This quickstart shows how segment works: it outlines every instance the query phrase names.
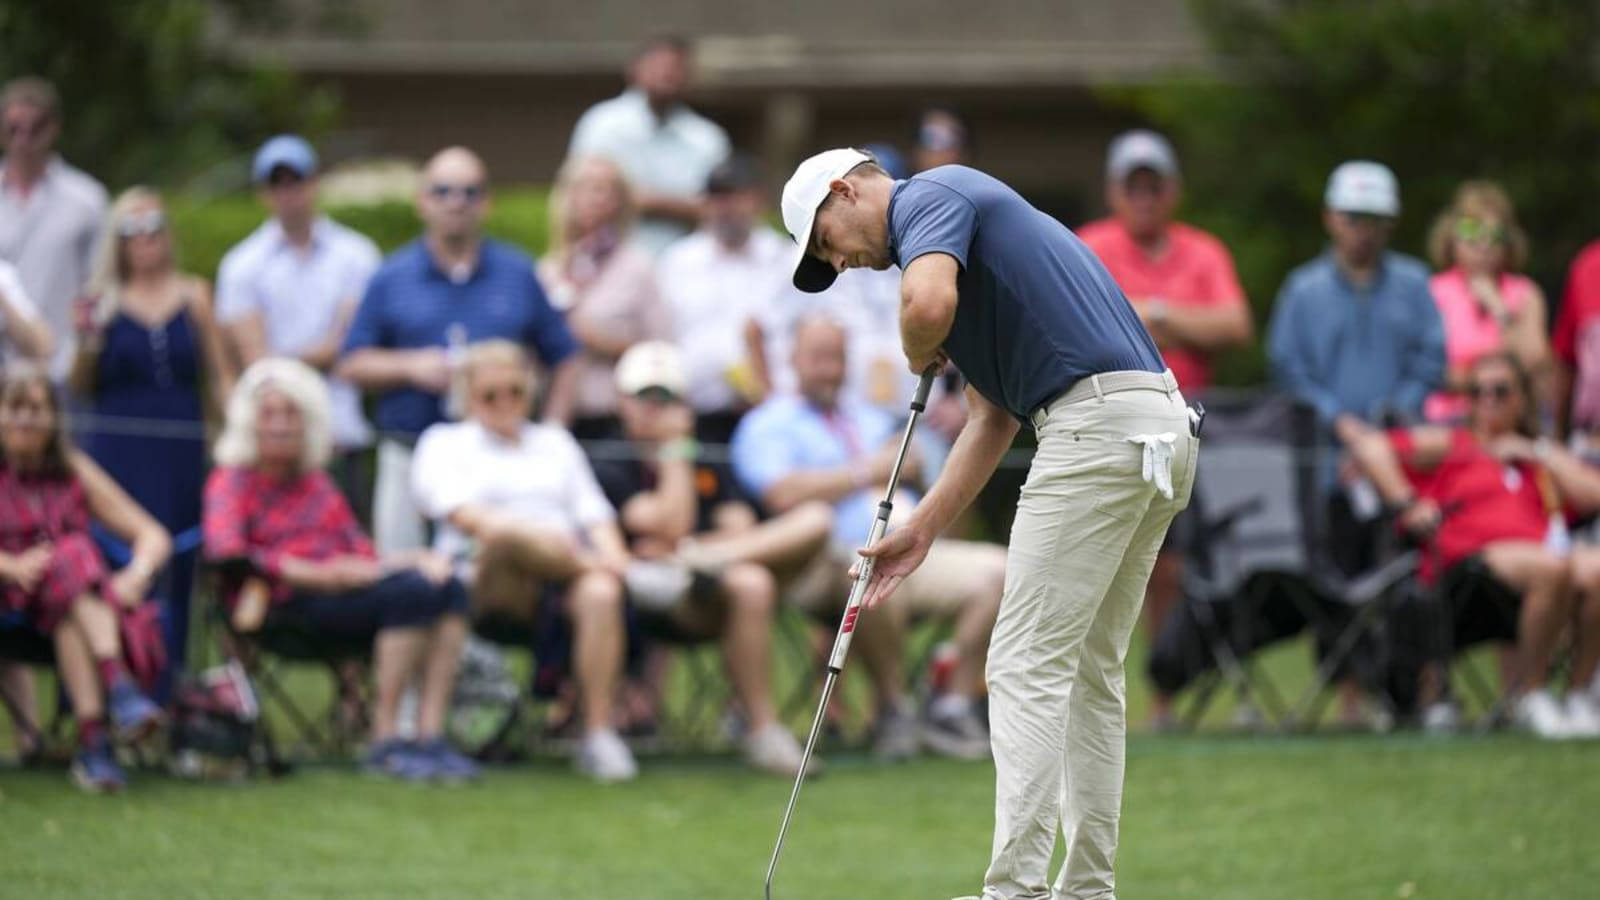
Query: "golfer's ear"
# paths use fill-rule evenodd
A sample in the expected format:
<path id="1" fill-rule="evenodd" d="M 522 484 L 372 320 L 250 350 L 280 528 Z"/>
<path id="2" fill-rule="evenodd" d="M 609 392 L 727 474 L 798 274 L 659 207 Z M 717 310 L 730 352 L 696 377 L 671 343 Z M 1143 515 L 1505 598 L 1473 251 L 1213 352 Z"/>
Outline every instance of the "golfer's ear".
<path id="1" fill-rule="evenodd" d="M 855 191 L 854 185 L 841 177 L 830 182 L 829 189 L 832 194 L 836 194 L 847 199 L 853 198 Z"/>

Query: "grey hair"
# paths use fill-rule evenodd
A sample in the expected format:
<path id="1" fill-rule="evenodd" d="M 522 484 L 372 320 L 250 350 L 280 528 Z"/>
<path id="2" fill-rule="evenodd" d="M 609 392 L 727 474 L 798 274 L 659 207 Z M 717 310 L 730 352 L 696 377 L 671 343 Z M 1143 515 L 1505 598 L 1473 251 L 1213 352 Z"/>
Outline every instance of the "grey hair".
<path id="1" fill-rule="evenodd" d="M 313 471 L 326 466 L 332 451 L 331 417 L 327 386 L 322 376 L 308 365 L 296 359 L 283 357 L 269 357 L 254 362 L 241 376 L 228 400 L 224 429 L 214 448 L 214 458 L 218 466 L 254 466 L 259 460 L 256 431 L 262 396 L 269 388 L 285 395 L 300 411 L 304 424 L 304 442 L 301 463 L 302 471 Z"/>

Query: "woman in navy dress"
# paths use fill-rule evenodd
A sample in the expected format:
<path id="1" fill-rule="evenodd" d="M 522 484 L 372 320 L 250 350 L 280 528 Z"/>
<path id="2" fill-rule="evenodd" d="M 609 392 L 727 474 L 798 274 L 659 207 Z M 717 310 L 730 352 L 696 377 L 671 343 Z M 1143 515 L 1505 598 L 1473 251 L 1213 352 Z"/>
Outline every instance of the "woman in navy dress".
<path id="1" fill-rule="evenodd" d="M 89 296 L 79 313 L 79 346 L 70 386 L 94 415 L 82 438 L 86 450 L 131 496 L 179 540 L 167 589 L 166 633 L 169 655 L 175 666 L 182 665 L 186 641 L 188 604 L 195 561 L 193 546 L 182 546 L 181 536 L 199 525 L 206 461 L 205 410 L 231 388 L 232 374 L 211 309 L 211 289 L 205 280 L 177 270 L 172 236 L 161 197 L 147 188 L 134 188 L 123 193 L 111 207 Z"/>

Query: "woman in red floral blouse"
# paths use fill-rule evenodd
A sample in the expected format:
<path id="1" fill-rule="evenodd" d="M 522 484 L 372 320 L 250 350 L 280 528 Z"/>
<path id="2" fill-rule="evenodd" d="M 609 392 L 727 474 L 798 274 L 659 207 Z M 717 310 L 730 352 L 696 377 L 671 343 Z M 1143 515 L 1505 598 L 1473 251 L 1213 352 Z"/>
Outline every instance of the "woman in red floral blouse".
<path id="1" fill-rule="evenodd" d="M 286 625 L 327 634 L 373 640 L 377 695 L 367 765 L 372 770 L 412 780 L 462 780 L 477 776 L 476 764 L 452 750 L 441 735 L 467 628 L 467 593 L 446 559 L 427 551 L 380 559 L 340 493 L 322 469 L 330 450 L 328 400 L 322 377 L 295 359 L 261 359 L 247 370 L 230 398 L 225 430 L 215 449 L 216 464 L 205 489 L 203 526 L 206 557 L 224 566 L 227 602 L 236 604 L 241 593 L 264 588 L 270 602 L 262 628 Z M 422 679 L 417 741 L 397 737 L 396 722 L 401 694 L 419 669 Z"/>
<path id="2" fill-rule="evenodd" d="M 44 371 L 17 367 L 0 384 L 0 611 L 18 613 L 54 640 L 57 667 L 79 725 L 80 748 L 71 770 L 74 781 L 87 790 L 104 793 L 125 787 L 125 777 L 112 756 L 105 720 L 108 716 L 118 737 L 141 740 L 160 722 L 160 710 L 137 689 L 123 664 L 117 605 L 133 609 L 144 601 L 152 582 L 170 556 L 169 535 L 92 460 L 67 445 L 58 400 Z M 88 530 L 92 518 L 132 545 L 131 561 L 117 572 L 109 572 Z"/>

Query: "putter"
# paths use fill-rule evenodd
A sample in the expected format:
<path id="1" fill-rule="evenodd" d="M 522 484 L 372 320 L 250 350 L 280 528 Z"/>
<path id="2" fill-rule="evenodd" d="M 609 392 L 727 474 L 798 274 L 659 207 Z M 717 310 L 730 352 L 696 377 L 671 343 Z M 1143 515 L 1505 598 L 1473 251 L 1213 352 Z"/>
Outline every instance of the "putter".
<path id="1" fill-rule="evenodd" d="M 771 900 L 774 876 L 831 696 L 844 666 L 873 568 L 874 559 L 862 557 L 860 561 L 828 663 L 820 701 L 806 740 L 801 765 L 796 777 L 766 874 L 765 900 Z M 910 406 L 910 413 L 888 481 L 884 499 L 879 503 L 867 540 L 867 546 L 872 547 L 885 534 L 892 511 L 892 504 L 902 466 L 909 451 L 917 420 L 924 410 L 938 367 L 933 366 L 924 372 Z"/>

